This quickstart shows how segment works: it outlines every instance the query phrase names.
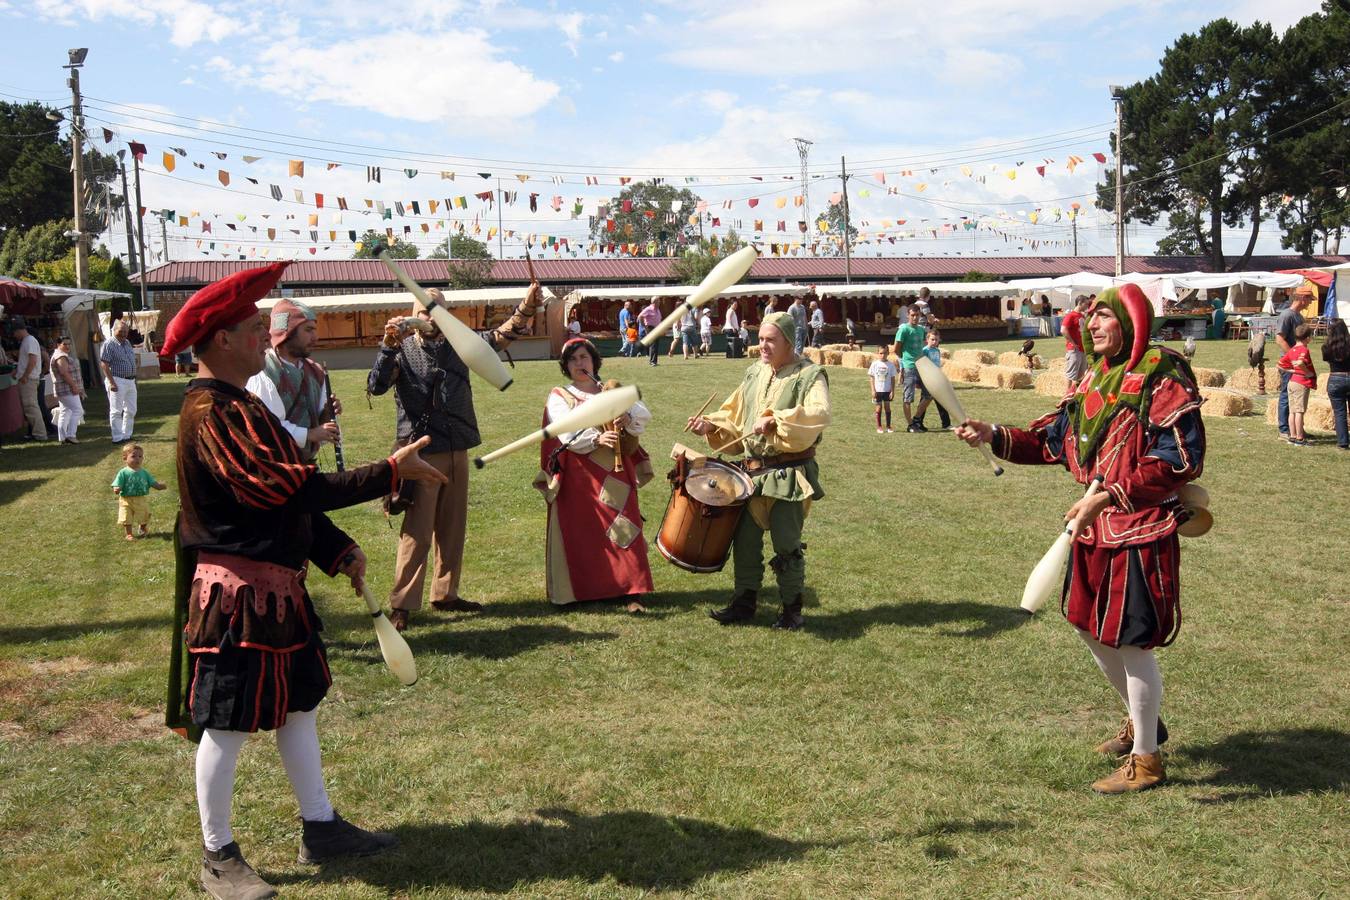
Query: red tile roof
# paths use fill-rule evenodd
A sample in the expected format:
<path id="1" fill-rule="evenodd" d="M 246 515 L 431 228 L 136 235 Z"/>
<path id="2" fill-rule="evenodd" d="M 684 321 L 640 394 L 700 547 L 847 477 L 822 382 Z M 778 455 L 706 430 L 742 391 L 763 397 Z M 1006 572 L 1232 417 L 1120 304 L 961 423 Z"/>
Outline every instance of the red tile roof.
<path id="1" fill-rule="evenodd" d="M 852 279 L 860 281 L 956 280 L 974 269 L 1002 279 L 1067 275 L 1082 271 L 1113 274 L 1114 257 L 1006 257 L 862 257 L 851 260 Z M 655 284 L 671 282 L 671 258 L 604 258 L 596 259 L 546 259 L 533 262 L 538 277 L 546 284 Z M 282 287 L 393 285 L 393 278 L 378 260 L 300 260 L 290 266 L 281 280 Z M 846 262 L 841 258 L 765 258 L 756 261 L 749 275 L 750 281 L 843 282 Z M 239 271 L 267 263 L 221 260 L 170 262 L 151 269 L 147 275 L 150 287 L 186 289 L 209 283 Z M 1125 257 L 1124 270 L 1148 275 L 1211 270 L 1206 257 Z M 1244 268 L 1254 271 L 1333 265 L 1349 261 L 1347 256 L 1253 256 Z M 403 265 L 414 279 L 433 285 L 446 283 L 446 263 L 442 260 L 406 260 Z M 526 262 L 512 259 L 493 262 L 493 279 L 502 284 L 526 283 Z"/>

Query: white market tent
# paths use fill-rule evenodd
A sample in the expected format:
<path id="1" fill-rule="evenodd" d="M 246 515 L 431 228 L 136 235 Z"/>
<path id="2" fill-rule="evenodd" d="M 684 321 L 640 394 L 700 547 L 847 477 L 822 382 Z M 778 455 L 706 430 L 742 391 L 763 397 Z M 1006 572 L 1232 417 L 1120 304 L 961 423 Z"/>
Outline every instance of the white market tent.
<path id="1" fill-rule="evenodd" d="M 1017 295 L 1018 290 L 1012 283 L 995 281 L 991 282 L 952 282 L 930 283 L 824 285 L 817 287 L 817 294 L 822 298 L 850 299 L 895 298 L 917 298 L 920 288 L 927 287 L 933 297 L 998 298 Z"/>
<path id="2" fill-rule="evenodd" d="M 1156 312 L 1161 313 L 1164 301 L 1177 299 L 1179 291 L 1196 290 L 1229 289 L 1228 311 L 1233 312 L 1232 287 L 1237 286 L 1248 286 L 1260 289 L 1292 288 L 1302 282 L 1302 276 L 1277 274 L 1268 272 L 1244 272 L 1210 273 L 1197 271 L 1172 275 L 1159 275 L 1127 272 L 1118 278 L 1091 272 L 1084 272 L 1053 278 L 1012 280 L 1009 284 L 1028 294 L 1047 293 L 1057 309 L 1067 308 L 1074 296 L 1083 293 L 1096 293 L 1108 287 L 1129 283 L 1140 286 L 1153 303 Z"/>
<path id="3" fill-rule="evenodd" d="M 687 285 L 670 285 L 668 286 L 595 288 L 583 288 L 574 290 L 567 295 L 569 303 L 573 302 L 601 300 L 619 302 L 627 300 L 646 302 L 658 298 L 684 299 L 695 291 L 697 286 Z M 779 296 L 803 296 L 810 293 L 810 287 L 789 283 L 766 283 L 762 284 L 739 284 L 731 286 L 718 294 L 718 298 L 734 299 L 739 297 L 764 295 Z"/>
<path id="4" fill-rule="evenodd" d="M 378 293 L 333 295 L 298 297 L 293 299 L 318 313 L 355 312 L 403 309 L 411 314 L 414 302 L 411 292 L 384 292 Z M 450 307 L 514 306 L 524 298 L 525 289 L 517 287 L 451 291 L 442 291 Z M 270 310 L 281 298 L 269 297 L 258 301 L 259 309 Z M 556 299 L 557 295 L 547 292 L 546 303 Z"/>

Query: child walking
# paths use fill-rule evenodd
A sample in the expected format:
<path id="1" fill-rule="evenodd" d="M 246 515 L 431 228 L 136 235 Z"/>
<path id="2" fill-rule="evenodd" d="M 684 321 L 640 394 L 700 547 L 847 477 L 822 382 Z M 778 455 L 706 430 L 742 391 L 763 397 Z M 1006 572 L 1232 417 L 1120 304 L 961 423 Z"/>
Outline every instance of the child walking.
<path id="1" fill-rule="evenodd" d="M 1317 386 L 1317 378 L 1308 344 L 1313 330 L 1307 323 L 1296 326 L 1295 333 L 1296 343 L 1278 361 L 1278 369 L 1292 372 L 1288 385 L 1289 419 L 1290 430 L 1289 443 L 1296 446 L 1306 446 L 1308 443 L 1304 429 L 1304 421 L 1310 392 Z"/>
<path id="2" fill-rule="evenodd" d="M 127 444 L 122 454 L 125 465 L 118 473 L 112 484 L 113 491 L 119 498 L 118 524 L 124 525 L 125 540 L 134 541 L 137 535 L 133 533 L 133 528 L 138 526 L 139 536 L 144 537 L 148 534 L 149 511 L 148 495 L 151 489 L 166 490 L 166 485 L 142 468 L 144 452 L 139 444 Z"/>
<path id="3" fill-rule="evenodd" d="M 891 413 L 891 401 L 893 397 L 895 379 L 897 374 L 896 365 L 888 360 L 889 346 L 883 343 L 878 348 L 878 358 L 871 363 L 868 372 L 872 388 L 877 434 L 883 433 L 882 420 L 883 410 L 885 419 L 885 433 L 893 433 Z"/>
<path id="4" fill-rule="evenodd" d="M 928 331 L 923 352 L 936 367 L 942 368 L 942 359 L 940 351 L 940 343 L 941 339 L 940 332 L 934 328 Z M 941 404 L 934 399 L 934 404 L 938 410 L 941 426 L 945 430 L 949 429 L 951 424 L 949 414 Z M 918 418 L 920 426 L 922 426 L 924 417 L 922 412 Z M 927 411 L 921 407 L 925 413 Z"/>

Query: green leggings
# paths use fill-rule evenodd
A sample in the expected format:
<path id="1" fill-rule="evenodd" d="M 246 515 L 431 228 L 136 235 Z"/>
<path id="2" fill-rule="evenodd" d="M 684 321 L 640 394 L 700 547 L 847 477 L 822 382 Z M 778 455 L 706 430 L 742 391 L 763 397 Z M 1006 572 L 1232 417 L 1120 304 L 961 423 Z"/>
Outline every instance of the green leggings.
<path id="1" fill-rule="evenodd" d="M 805 514 L 804 503 L 778 500 L 771 506 L 769 535 L 776 558 L 782 563 L 774 567 L 781 601 L 786 603 L 795 599 L 802 593 L 805 581 L 805 561 L 800 551 Z M 760 590 L 764 576 L 763 542 L 764 532 L 747 509 L 739 522 L 733 542 L 734 584 L 736 592 Z"/>

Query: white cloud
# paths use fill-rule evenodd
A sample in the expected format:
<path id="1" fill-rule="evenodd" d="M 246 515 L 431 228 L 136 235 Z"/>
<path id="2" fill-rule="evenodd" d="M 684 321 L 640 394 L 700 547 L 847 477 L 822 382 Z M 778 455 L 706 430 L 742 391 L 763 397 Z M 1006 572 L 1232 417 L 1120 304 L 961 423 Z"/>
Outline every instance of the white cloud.
<path id="1" fill-rule="evenodd" d="M 587 17 L 581 13 L 573 12 L 558 16 L 555 21 L 556 26 L 562 31 L 566 38 L 565 45 L 574 57 L 579 55 L 578 45 L 582 39 L 581 28 Z"/>
<path id="2" fill-rule="evenodd" d="M 188 47 L 203 41 L 217 42 L 246 31 L 246 22 L 223 13 L 211 5 L 195 0 L 34 0 L 34 10 L 45 18 L 64 23 L 73 23 L 78 17 L 97 23 L 106 20 L 151 26 L 158 25 L 168 28 L 171 42 L 177 47 Z"/>
<path id="3" fill-rule="evenodd" d="M 609 61 L 615 63 L 621 63 L 624 59 L 624 51 L 616 51 L 608 56 Z"/>
<path id="4" fill-rule="evenodd" d="M 1304 17 L 1320 11 L 1322 5 L 1320 0 L 1244 0 L 1237 5 L 1237 9 L 1227 14 L 1230 19 L 1242 25 L 1257 21 L 1270 23 L 1278 35 Z"/>
<path id="5" fill-rule="evenodd" d="M 527 69 L 499 57 L 499 51 L 481 30 L 436 32 L 399 31 L 317 46 L 289 42 L 270 45 L 260 54 L 253 69 L 232 67 L 212 59 L 210 67 L 233 72 L 236 82 L 307 102 L 321 101 L 380 113 L 393 118 L 424 122 L 446 122 L 461 127 L 466 119 L 490 125 L 530 116 L 552 101 L 560 91 L 555 83 L 537 78 Z M 411 63 L 415 61 L 425 74 L 408 78 Z"/>

